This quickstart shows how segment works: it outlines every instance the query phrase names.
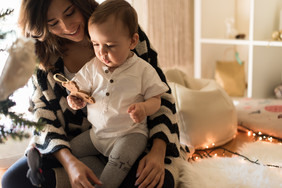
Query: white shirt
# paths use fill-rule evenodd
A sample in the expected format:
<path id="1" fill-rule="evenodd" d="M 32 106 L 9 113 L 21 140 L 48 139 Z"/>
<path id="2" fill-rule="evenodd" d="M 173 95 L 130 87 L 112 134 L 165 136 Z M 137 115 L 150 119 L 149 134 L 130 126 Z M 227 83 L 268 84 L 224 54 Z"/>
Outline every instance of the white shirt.
<path id="1" fill-rule="evenodd" d="M 168 89 L 167 85 L 160 79 L 156 71 L 151 65 L 140 58 L 135 54 L 123 64 L 117 68 L 111 73 L 105 65 L 96 58 L 93 59 L 83 66 L 73 79 L 76 82 L 80 89 L 90 93 L 94 98 L 96 102 L 93 104 L 87 104 L 88 119 L 92 124 L 94 133 L 97 138 L 108 138 L 121 136 L 129 133 L 133 133 L 137 132 L 142 133 L 147 136 L 148 132 L 146 120 L 138 124 L 134 123 L 127 112 L 128 107 L 133 103 L 140 102 L 152 97 L 166 92 Z"/>

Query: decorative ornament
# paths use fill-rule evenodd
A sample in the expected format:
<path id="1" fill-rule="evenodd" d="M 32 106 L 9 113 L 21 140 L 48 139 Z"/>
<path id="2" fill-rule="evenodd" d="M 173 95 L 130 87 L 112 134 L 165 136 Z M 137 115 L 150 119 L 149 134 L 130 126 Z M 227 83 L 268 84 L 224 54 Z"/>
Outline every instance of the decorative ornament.
<path id="1" fill-rule="evenodd" d="M 282 39 L 282 30 L 278 31 L 274 31 L 272 34 L 272 39 L 276 41 L 281 41 Z"/>
<path id="2" fill-rule="evenodd" d="M 274 90 L 275 95 L 278 99 L 282 99 L 282 82 L 281 84 L 277 86 Z"/>
<path id="3" fill-rule="evenodd" d="M 27 173 L 26 177 L 29 178 L 32 184 L 37 187 L 41 187 L 43 185 L 41 185 L 45 180 L 44 175 L 43 177 L 42 162 L 42 156 L 38 149 L 37 149 L 34 147 L 28 151 L 27 156 L 27 163 L 29 167 L 29 169 L 27 172 Z"/>
<path id="4" fill-rule="evenodd" d="M 18 38 L 11 46 L 9 50 L 9 56 L 6 62 L 0 77 L 0 101 L 6 100 L 15 90 L 24 86 L 35 71 L 37 60 L 35 52 L 35 41 L 30 38 Z"/>
<path id="5" fill-rule="evenodd" d="M 238 33 L 235 27 L 234 28 L 235 23 L 235 19 L 233 18 L 227 18 L 225 19 L 226 33 L 226 38 L 233 38 L 231 39 L 235 38 L 235 37 Z"/>
<path id="6" fill-rule="evenodd" d="M 279 31 L 274 31 L 272 34 L 272 39 L 275 40 L 280 40 L 280 35 Z"/>
<path id="7" fill-rule="evenodd" d="M 70 91 L 70 95 L 76 96 L 77 97 L 83 99 L 83 101 L 87 102 L 88 103 L 93 104 L 95 103 L 95 99 L 90 95 L 86 92 L 82 90 L 80 90 L 76 83 L 73 81 L 68 80 L 65 76 L 62 75 L 57 73 L 53 76 L 55 80 L 62 83 L 62 87 L 63 86 Z"/>

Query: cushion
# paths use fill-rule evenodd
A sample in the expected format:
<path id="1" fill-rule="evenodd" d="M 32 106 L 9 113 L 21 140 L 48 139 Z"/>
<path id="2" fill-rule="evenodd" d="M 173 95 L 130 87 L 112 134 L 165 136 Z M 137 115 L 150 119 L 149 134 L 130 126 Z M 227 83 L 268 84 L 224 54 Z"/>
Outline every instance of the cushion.
<path id="1" fill-rule="evenodd" d="M 262 99 L 242 98 L 234 99 L 234 100 L 238 115 L 238 123 L 243 126 L 256 132 L 261 132 L 268 135 L 277 137 L 282 138 L 282 99 Z"/>
<path id="2" fill-rule="evenodd" d="M 208 147 L 214 147 L 222 145 L 233 139 L 237 132 L 237 117 L 236 110 L 231 99 L 228 95 L 214 80 L 208 79 L 198 79 L 190 78 L 181 71 L 176 69 L 166 70 L 165 74 L 172 91 L 173 96 L 175 97 L 176 103 L 177 114 L 180 132 L 180 142 L 185 145 L 194 147 L 196 149 L 204 149 Z M 175 82 L 175 80 L 181 80 L 180 84 Z M 179 78 L 182 77 L 182 80 Z"/>

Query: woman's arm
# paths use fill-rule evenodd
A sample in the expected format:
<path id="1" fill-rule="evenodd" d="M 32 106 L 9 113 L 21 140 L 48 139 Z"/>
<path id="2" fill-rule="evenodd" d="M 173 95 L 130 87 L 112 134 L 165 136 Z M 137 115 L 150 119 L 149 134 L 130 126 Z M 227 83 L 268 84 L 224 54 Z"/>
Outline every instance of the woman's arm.
<path id="1" fill-rule="evenodd" d="M 174 98 L 171 93 L 170 87 L 169 90 L 161 96 L 161 106 L 159 111 L 148 118 L 149 140 L 150 146 L 152 146 L 154 138 L 158 138 L 162 140 L 166 143 L 166 156 L 171 156 L 176 157 L 180 156 L 179 130 L 177 122 L 176 114 L 176 110 Z M 158 65 L 157 54 L 155 50 L 151 46 L 150 42 L 148 38 L 139 26 L 138 31 L 140 41 L 134 50 L 137 55 L 149 63 L 154 67 L 162 81 L 166 83 L 169 88 L 165 76 L 161 70 Z"/>
<path id="2" fill-rule="evenodd" d="M 158 188 L 162 187 L 164 181 L 165 171 L 164 161 L 166 150 L 166 143 L 162 140 L 157 138 L 153 140 L 153 145 L 150 151 L 140 162 L 137 171 L 137 175 L 135 175 L 139 178 L 136 180 L 135 185 L 139 185 L 140 187 L 146 187 L 151 186 L 149 187 L 154 187 L 157 185 Z"/>
<path id="3" fill-rule="evenodd" d="M 148 154 L 142 159 L 143 162 L 139 164 L 139 169 L 143 172 L 145 168 L 150 168 L 147 162 L 149 161 L 155 164 L 149 164 L 154 167 L 148 171 L 151 173 L 144 173 L 146 177 L 140 185 L 146 185 L 148 184 L 143 182 L 155 181 L 149 186 L 159 185 L 157 186 L 161 188 L 164 176 L 164 157 L 166 156 L 179 157 L 180 155 L 179 130 L 177 123 L 176 115 L 176 111 L 174 99 L 171 93 L 171 88 L 166 93 L 162 95 L 161 100 L 161 106 L 159 111 L 148 118 L 149 138 L 149 144 L 150 150 Z M 162 81 L 166 83 L 166 79 L 161 69 L 158 67 L 157 54 L 152 48 L 148 38 L 144 32 L 143 32 L 140 27 L 138 32 L 140 41 L 134 50 L 137 55 L 152 65 L 156 70 Z M 161 153 L 165 150 L 165 156 Z M 140 167 L 143 163 L 146 167 Z M 156 178 L 153 181 L 152 178 Z M 140 182 L 142 180 L 139 178 Z"/>
<path id="4" fill-rule="evenodd" d="M 83 184 L 83 187 L 87 187 L 94 188 L 94 186 L 90 182 L 100 185 L 102 184 L 98 178 L 95 175 L 92 170 L 79 160 L 71 153 L 69 149 L 65 148 L 64 148 L 54 153 L 54 155 L 63 166 L 67 173 L 69 177 L 72 187 L 81 187 Z"/>
<path id="5" fill-rule="evenodd" d="M 56 98 L 54 92 L 50 86 L 48 82 L 47 75 L 46 71 L 38 70 L 36 74 L 32 78 L 34 89 L 34 91 L 31 99 L 32 103 L 33 117 L 34 121 L 40 121 L 45 122 L 44 128 L 39 132 L 35 132 L 29 147 L 35 146 L 39 150 L 41 154 L 46 155 L 51 154 L 57 150 L 64 148 L 69 148 L 69 142 L 66 133 L 64 129 L 64 125 L 62 125 L 62 121 L 59 120 L 58 116 L 60 112 L 55 113 L 55 107 L 59 106 L 55 104 L 54 100 L 50 100 Z M 51 141 L 56 140 L 56 143 Z"/>
<path id="6" fill-rule="evenodd" d="M 48 73 L 39 69 L 37 73 L 33 78 L 34 87 L 35 89 L 32 98 L 34 114 L 35 119 L 38 120 L 40 119 L 46 122 L 44 129 L 40 132 L 34 135 L 33 139 L 35 145 L 39 150 L 42 154 L 49 155 L 53 155 L 63 166 L 69 176 L 70 182 L 73 187 L 84 185 L 84 187 L 93 187 L 90 182 L 101 184 L 97 178 L 91 170 L 74 156 L 70 151 L 69 136 L 64 128 L 68 125 L 64 125 L 64 118 L 63 114 L 60 115 L 62 108 L 66 108 L 66 106 L 60 106 L 57 99 L 61 99 L 68 94 L 63 90 L 64 88 L 60 87 L 53 82 L 53 80 L 48 80 L 48 78 L 52 78 L 52 75 L 48 75 Z M 50 87 L 50 85 L 54 85 L 57 93 L 54 92 L 55 89 Z M 81 114 L 77 114 L 81 119 L 83 118 Z"/>
<path id="7" fill-rule="evenodd" d="M 51 154 L 63 148 L 70 148 L 69 139 L 76 136 L 85 130 L 88 130 L 91 125 L 87 120 L 87 115 L 81 110 L 76 111 L 75 113 L 71 111 L 67 104 L 66 99 L 68 95 L 66 89 L 53 79 L 53 74 L 58 73 L 63 74 L 64 69 L 64 65 L 62 59 L 58 59 L 56 63 L 54 68 L 55 72 L 53 73 L 38 69 L 36 73 L 33 77 L 34 92 L 32 96 L 33 112 L 34 121 L 42 121 L 46 123 L 44 129 L 40 132 L 34 134 L 31 144 L 36 146 L 39 150 L 41 154 Z"/>

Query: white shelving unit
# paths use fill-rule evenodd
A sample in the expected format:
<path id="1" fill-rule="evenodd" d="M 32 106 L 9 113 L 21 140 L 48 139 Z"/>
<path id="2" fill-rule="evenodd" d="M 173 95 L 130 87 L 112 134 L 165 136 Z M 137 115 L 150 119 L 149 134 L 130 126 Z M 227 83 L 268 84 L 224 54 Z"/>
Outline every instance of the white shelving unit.
<path id="1" fill-rule="evenodd" d="M 267 98 L 274 97 L 273 89 L 282 82 L 282 41 L 272 41 L 272 32 L 279 30 L 280 12 L 282 9 L 282 0 L 194 0 L 194 25 L 195 29 L 194 32 L 194 59 L 195 63 L 194 68 L 194 74 L 195 78 L 214 78 L 215 65 L 217 60 L 234 60 L 234 49 L 238 52 L 240 57 L 245 63 L 245 69 L 248 86 L 246 92 L 246 97 L 261 98 Z M 245 39 L 230 39 L 226 37 L 226 29 L 225 18 L 234 18 L 235 22 L 234 26 L 238 32 L 246 35 Z"/>

